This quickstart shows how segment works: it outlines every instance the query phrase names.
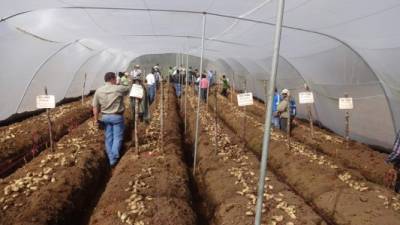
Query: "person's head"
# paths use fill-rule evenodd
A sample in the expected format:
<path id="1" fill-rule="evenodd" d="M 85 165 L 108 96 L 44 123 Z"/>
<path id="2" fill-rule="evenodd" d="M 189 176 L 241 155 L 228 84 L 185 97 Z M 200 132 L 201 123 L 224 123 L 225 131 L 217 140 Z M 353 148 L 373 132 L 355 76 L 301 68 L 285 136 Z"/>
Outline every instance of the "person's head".
<path id="1" fill-rule="evenodd" d="M 207 75 L 203 74 L 202 73 L 201 78 L 206 78 L 206 76 Z"/>
<path id="2" fill-rule="evenodd" d="M 289 94 L 289 90 L 287 89 L 283 89 L 281 93 L 281 94 L 283 97 L 287 97 Z"/>
<path id="3" fill-rule="evenodd" d="M 172 70 L 172 66 L 171 66 L 168 68 Z"/>
<path id="4" fill-rule="evenodd" d="M 134 69 L 139 69 L 140 67 L 140 65 L 136 64 L 134 67 Z"/>
<path id="5" fill-rule="evenodd" d="M 104 77 L 105 82 L 107 82 L 112 84 L 116 84 L 116 76 L 114 72 L 107 72 Z"/>
<path id="6" fill-rule="evenodd" d="M 275 89 L 275 93 L 278 93 L 278 89 L 276 87 Z"/>
<path id="7" fill-rule="evenodd" d="M 221 77 L 224 79 L 227 77 L 224 75 Z"/>
<path id="8" fill-rule="evenodd" d="M 124 73 L 123 72 L 119 72 L 118 75 L 121 79 L 124 75 Z"/>
<path id="9" fill-rule="evenodd" d="M 151 73 L 153 74 L 157 71 L 156 70 L 154 67 L 151 69 Z"/>

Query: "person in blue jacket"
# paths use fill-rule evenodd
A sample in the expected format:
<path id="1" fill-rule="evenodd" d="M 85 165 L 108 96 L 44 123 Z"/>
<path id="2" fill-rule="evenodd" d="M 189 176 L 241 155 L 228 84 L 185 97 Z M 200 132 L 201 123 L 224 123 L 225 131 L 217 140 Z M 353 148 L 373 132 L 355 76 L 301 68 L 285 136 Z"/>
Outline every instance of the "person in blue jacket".
<path id="1" fill-rule="evenodd" d="M 281 97 L 277 89 L 275 88 L 274 98 L 273 99 L 273 103 L 272 107 L 273 113 L 272 123 L 275 128 L 280 129 L 279 115 L 278 114 L 277 108 L 280 102 Z"/>

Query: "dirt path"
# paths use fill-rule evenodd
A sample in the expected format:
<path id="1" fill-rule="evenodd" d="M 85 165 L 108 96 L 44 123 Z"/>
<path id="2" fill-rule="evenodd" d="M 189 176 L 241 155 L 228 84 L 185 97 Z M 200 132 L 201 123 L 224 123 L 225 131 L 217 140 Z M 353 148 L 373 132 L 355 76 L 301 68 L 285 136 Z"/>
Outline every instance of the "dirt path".
<path id="1" fill-rule="evenodd" d="M 344 138 L 328 131 L 314 126 L 314 139 L 311 138 L 309 124 L 298 120 L 296 120 L 297 126 L 293 127 L 292 137 L 296 140 L 307 145 L 311 148 L 319 152 L 335 158 L 344 166 L 358 171 L 369 181 L 383 185 L 389 185 L 385 181 L 386 172 L 391 168 L 390 164 L 385 163 L 385 159 L 387 158 L 387 154 L 376 151 L 364 144 L 354 141 L 350 141 L 348 150 L 346 147 L 346 143 Z M 252 118 L 261 123 L 265 123 L 265 104 L 255 100 L 253 106 L 246 107 L 246 113 Z M 234 94 L 233 103 L 236 104 L 236 94 Z"/>
<path id="2" fill-rule="evenodd" d="M 362 225 L 375 224 L 400 224 L 399 203 L 399 197 L 387 189 L 369 182 L 364 179 L 357 171 L 342 167 L 334 162 L 330 157 L 318 154 L 307 146 L 299 142 L 293 141 L 291 149 L 288 150 L 285 140 L 285 136 L 278 132 L 273 132 L 272 136 L 269 160 L 269 164 L 272 169 L 305 199 L 311 203 L 317 210 L 331 221 L 337 224 L 358 224 Z M 225 98 L 219 97 L 218 102 L 220 111 L 219 116 L 229 127 L 239 134 L 245 133 L 244 140 L 250 149 L 259 155 L 261 150 L 263 131 L 263 125 L 245 114 L 234 105 L 228 102 Z M 212 96 L 209 101 L 211 106 L 215 103 Z M 243 122 L 245 117 L 248 117 L 245 123 Z"/>
<path id="3" fill-rule="evenodd" d="M 152 224 L 191 225 L 196 224 L 196 218 L 191 206 L 191 196 L 189 188 L 189 179 L 186 166 L 183 162 L 183 153 L 181 149 L 182 144 L 181 142 L 180 121 L 177 113 L 176 104 L 176 99 L 170 90 L 168 111 L 165 115 L 165 136 L 163 146 L 163 151 L 161 150 L 160 135 L 160 122 L 159 118 L 160 112 L 158 107 L 152 114 L 152 119 L 150 124 L 142 134 L 141 139 L 140 156 L 138 157 L 134 149 L 130 149 L 121 160 L 115 170 L 90 220 L 90 224 Z"/>
<path id="4" fill-rule="evenodd" d="M 213 113 L 207 112 L 204 103 L 201 110 L 201 126 L 199 138 L 198 159 L 198 166 L 195 178 L 199 190 L 204 202 L 203 210 L 202 210 L 210 224 L 254 224 L 254 214 L 256 199 L 256 191 L 259 173 L 259 162 L 255 155 L 244 147 L 239 137 L 233 133 L 220 122 L 215 124 Z M 266 181 L 266 189 L 263 220 L 264 224 L 326 224 L 323 218 L 316 213 L 302 198 L 294 193 L 290 187 L 279 181 L 273 173 L 269 171 Z M 189 124 L 188 142 L 193 143 L 194 139 L 195 119 L 195 114 L 191 113 L 188 120 Z M 188 106 L 188 111 L 193 112 L 197 105 L 197 99 L 191 96 Z M 214 134 L 217 134 L 217 141 Z"/>
<path id="5" fill-rule="evenodd" d="M 46 114 L 44 113 L 20 122 L 0 128 L 0 177 L 4 177 L 10 174 L 18 168 L 37 155 L 49 145 L 49 134 Z M 52 110 L 51 111 L 51 118 L 53 126 L 53 133 L 54 141 L 57 141 L 91 116 L 91 108 L 89 105 L 92 98 L 88 98 L 83 106 L 80 101 L 63 105 Z"/>

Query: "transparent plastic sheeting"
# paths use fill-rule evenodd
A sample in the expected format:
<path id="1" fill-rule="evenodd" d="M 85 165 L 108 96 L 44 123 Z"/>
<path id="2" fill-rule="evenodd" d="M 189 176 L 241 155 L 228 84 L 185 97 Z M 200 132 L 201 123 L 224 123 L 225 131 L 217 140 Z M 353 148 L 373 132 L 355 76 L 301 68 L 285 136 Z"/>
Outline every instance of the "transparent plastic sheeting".
<path id="1" fill-rule="evenodd" d="M 188 53 L 190 64 L 198 68 L 202 33 L 203 11 L 206 17 L 205 48 L 205 70 L 214 69 L 221 73 L 226 73 L 238 88 L 252 91 L 261 99 L 265 98 L 265 87 L 268 83 L 271 60 L 276 6 L 277 0 L 183 0 L 107 0 L 39 0 L 35 1 L 17 0 L 1 0 L 0 5 L 0 41 L 0 88 L 1 96 L 0 121 L 14 114 L 35 109 L 35 96 L 43 93 L 44 86 L 48 87 L 50 94 L 55 94 L 58 102 L 66 97 L 75 97 L 81 95 L 85 76 L 86 82 L 85 94 L 103 84 L 104 73 L 110 71 L 123 71 L 129 68 L 133 59 L 140 63 L 140 56 L 150 55 L 163 66 L 176 62 L 176 54 L 160 55 L 166 53 Z M 400 79 L 398 75 L 400 70 L 400 29 L 395 29 L 400 18 L 400 2 L 396 0 L 367 1 L 363 0 L 334 1 L 328 0 L 286 0 L 277 86 L 279 90 L 287 87 L 297 99 L 297 93 L 303 90 L 306 82 L 315 94 L 316 101 L 313 107 L 313 114 L 323 125 L 340 134 L 344 134 L 344 112 L 338 109 L 338 99 L 346 93 L 354 98 L 355 109 L 351 111 L 350 126 L 352 138 L 371 144 L 391 147 L 395 132 L 400 126 Z M 305 105 L 298 105 L 300 116 L 306 117 L 307 113 Z M 150 66 L 151 56 L 142 62 Z M 246 79 L 246 87 L 240 82 Z"/>

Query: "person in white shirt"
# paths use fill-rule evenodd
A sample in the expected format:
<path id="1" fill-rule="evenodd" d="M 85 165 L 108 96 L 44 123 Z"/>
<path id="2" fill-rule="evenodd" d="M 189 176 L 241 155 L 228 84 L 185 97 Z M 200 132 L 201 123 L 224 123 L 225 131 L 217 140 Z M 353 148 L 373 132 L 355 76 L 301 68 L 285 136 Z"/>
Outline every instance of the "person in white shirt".
<path id="1" fill-rule="evenodd" d="M 151 105 L 155 98 L 156 90 L 155 78 L 154 74 L 155 72 L 154 67 L 151 72 L 146 77 L 147 90 L 149 101 L 149 105 L 150 103 Z"/>
<path id="2" fill-rule="evenodd" d="M 134 80 L 136 78 L 140 78 L 142 76 L 142 72 L 140 68 L 140 65 L 135 65 L 133 71 L 132 69 L 130 76 L 131 74 L 131 79 Z"/>

